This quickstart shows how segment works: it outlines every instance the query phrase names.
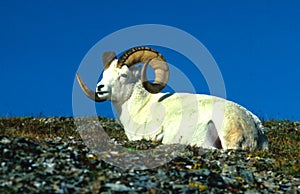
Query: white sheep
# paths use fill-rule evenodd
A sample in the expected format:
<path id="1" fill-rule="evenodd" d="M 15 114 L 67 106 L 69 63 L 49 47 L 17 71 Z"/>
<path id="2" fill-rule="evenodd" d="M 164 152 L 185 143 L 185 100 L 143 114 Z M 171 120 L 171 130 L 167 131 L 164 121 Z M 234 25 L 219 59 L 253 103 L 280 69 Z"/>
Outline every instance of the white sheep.
<path id="1" fill-rule="evenodd" d="M 268 149 L 268 142 L 263 132 L 264 128 L 257 116 L 241 106 L 233 102 L 214 96 L 200 94 L 178 93 L 158 93 L 166 86 L 169 76 L 169 69 L 165 60 L 161 54 L 151 48 L 145 47 L 135 47 L 125 52 L 118 60 L 114 52 L 107 52 L 103 54 L 103 58 L 104 70 L 102 79 L 97 85 L 96 92 L 90 89 L 82 80 L 78 74 L 76 76 L 80 86 L 84 93 L 91 99 L 97 102 L 101 102 L 107 100 L 111 100 L 117 112 L 119 121 L 123 125 L 126 134 L 129 140 L 137 140 L 144 139 L 156 141 L 161 141 L 165 144 L 179 143 L 200 146 L 208 148 L 231 149 Z M 155 79 L 153 83 L 149 82 L 146 76 L 146 71 L 148 64 L 154 69 L 155 75 Z M 139 63 L 144 63 L 143 69 L 135 65 Z"/>

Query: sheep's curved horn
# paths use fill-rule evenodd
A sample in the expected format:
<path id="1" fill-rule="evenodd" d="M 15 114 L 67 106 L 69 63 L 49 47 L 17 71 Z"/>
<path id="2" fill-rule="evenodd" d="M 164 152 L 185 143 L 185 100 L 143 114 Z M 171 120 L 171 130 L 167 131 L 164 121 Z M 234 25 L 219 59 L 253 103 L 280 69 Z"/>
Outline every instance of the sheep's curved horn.
<path id="1" fill-rule="evenodd" d="M 92 90 L 84 83 L 78 73 L 76 73 L 76 77 L 79 84 L 82 90 L 85 94 L 88 97 L 92 100 L 98 102 L 102 102 L 106 100 L 107 99 L 101 98 Z"/>
<path id="2" fill-rule="evenodd" d="M 161 91 L 166 85 L 168 81 L 169 77 L 169 68 L 163 56 L 158 52 L 148 47 L 136 47 L 128 50 L 119 58 L 118 63 L 118 67 L 123 67 L 121 66 L 126 65 L 129 67 L 136 64 L 141 63 L 145 63 L 144 67 L 143 67 L 141 79 L 143 85 L 146 90 L 151 93 L 157 93 Z M 146 76 L 146 71 L 148 64 L 154 69 L 155 75 L 155 79 L 153 83 L 149 82 Z"/>

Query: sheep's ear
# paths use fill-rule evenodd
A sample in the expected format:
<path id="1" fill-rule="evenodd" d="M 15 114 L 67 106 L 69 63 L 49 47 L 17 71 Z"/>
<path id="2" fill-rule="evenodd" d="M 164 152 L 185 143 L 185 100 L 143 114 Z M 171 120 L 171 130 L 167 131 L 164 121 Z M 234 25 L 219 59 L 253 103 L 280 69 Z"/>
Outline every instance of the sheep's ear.
<path id="1" fill-rule="evenodd" d="M 102 60 L 104 67 L 108 67 L 113 60 L 116 59 L 116 53 L 111 51 L 109 52 L 104 52 L 102 56 Z"/>

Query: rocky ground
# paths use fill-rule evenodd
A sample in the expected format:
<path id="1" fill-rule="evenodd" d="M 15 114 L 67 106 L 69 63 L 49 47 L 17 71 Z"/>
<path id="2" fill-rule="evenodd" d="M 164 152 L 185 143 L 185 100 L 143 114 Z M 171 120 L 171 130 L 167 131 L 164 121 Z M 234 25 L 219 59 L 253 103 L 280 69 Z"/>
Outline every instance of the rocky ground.
<path id="1" fill-rule="evenodd" d="M 157 142 L 141 141 L 129 142 L 120 126 L 113 120 L 101 118 L 96 124 L 94 119 L 82 119 L 75 122 L 73 118 L 51 117 L 47 118 L 0 118 L 0 193 L 135 193 L 282 193 L 300 193 L 300 131 L 300 123 L 288 121 L 272 121 L 264 122 L 266 133 L 270 143 L 270 151 L 214 150 L 205 150 L 196 147 L 177 145 L 164 146 Z M 103 126 L 105 134 L 98 127 L 99 123 Z M 87 134 L 86 129 L 90 129 Z"/>

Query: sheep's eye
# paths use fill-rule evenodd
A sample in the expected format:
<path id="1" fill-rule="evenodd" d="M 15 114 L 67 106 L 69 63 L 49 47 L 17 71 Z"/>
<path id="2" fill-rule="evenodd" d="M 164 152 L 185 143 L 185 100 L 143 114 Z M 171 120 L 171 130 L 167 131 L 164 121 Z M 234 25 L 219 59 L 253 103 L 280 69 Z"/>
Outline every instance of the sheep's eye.
<path id="1" fill-rule="evenodd" d="M 126 74 L 121 74 L 121 77 L 126 78 L 129 76 Z"/>

